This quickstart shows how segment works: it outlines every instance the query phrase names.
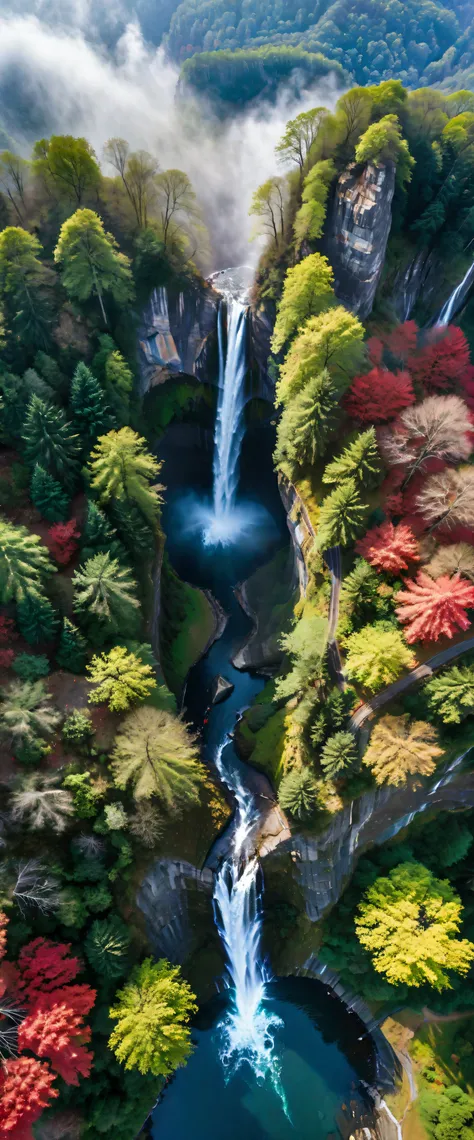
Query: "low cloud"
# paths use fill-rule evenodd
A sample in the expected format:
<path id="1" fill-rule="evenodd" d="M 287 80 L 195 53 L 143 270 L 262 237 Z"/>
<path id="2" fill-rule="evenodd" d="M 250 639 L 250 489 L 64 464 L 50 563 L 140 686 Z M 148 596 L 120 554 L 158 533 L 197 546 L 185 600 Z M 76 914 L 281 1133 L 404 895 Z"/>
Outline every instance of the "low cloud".
<path id="1" fill-rule="evenodd" d="M 277 170 L 274 149 L 289 117 L 316 104 L 334 105 L 337 87 L 330 77 L 296 102 L 293 94 L 282 92 L 276 106 L 258 108 L 223 123 L 216 120 L 207 104 L 176 99 L 178 71 L 166 58 L 163 49 L 156 50 L 145 43 L 138 24 L 128 24 L 112 51 L 87 39 L 82 28 L 88 0 L 74 0 L 79 17 L 72 31 L 54 22 L 54 6 L 48 2 L 49 22 L 32 14 L 0 17 L 0 86 L 7 127 L 26 154 L 37 134 L 68 133 L 87 136 L 101 160 L 104 144 L 112 135 L 126 138 L 133 149 L 143 148 L 157 155 L 162 168 L 173 166 L 185 170 L 193 183 L 211 233 L 213 267 L 255 259 L 255 248 L 249 244 L 251 224 L 248 214 L 251 197 L 257 186 Z"/>

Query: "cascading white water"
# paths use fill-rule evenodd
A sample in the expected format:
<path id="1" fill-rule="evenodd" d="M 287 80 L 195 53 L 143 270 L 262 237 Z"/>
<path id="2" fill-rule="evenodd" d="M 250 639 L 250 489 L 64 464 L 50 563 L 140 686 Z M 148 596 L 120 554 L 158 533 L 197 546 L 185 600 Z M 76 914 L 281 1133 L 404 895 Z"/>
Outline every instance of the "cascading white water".
<path id="1" fill-rule="evenodd" d="M 436 321 L 436 327 L 446 327 L 451 321 L 453 317 L 460 308 L 465 297 L 474 280 L 474 261 L 467 271 L 463 279 L 458 286 L 454 289 L 441 311 Z"/>
<path id="2" fill-rule="evenodd" d="M 280 1098 L 286 1113 L 287 1107 L 281 1080 L 281 1065 L 274 1048 L 274 1033 L 282 1021 L 265 1007 L 267 976 L 261 954 L 261 901 L 258 889 L 259 862 L 252 850 L 251 836 L 258 817 L 258 809 L 254 798 L 241 782 L 238 772 L 231 764 L 226 764 L 225 750 L 231 748 L 227 739 L 219 746 L 215 760 L 220 776 L 235 796 L 237 803 L 236 824 L 230 853 L 216 876 L 214 895 L 216 923 L 226 951 L 228 976 L 226 982 L 230 992 L 231 1007 L 219 1027 L 221 1038 L 220 1055 L 229 1077 L 244 1063 L 249 1064 L 258 1081 L 269 1080 Z"/>

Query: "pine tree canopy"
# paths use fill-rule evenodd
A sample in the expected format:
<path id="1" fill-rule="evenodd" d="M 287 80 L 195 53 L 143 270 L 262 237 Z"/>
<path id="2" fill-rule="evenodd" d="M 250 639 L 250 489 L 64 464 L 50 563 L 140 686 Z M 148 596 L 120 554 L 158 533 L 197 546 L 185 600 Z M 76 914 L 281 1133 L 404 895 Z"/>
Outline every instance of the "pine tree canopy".
<path id="1" fill-rule="evenodd" d="M 75 612 L 82 616 L 89 624 L 95 620 L 106 625 L 125 636 L 133 634 L 137 630 L 139 603 L 136 594 L 136 584 L 129 570 L 120 565 L 117 559 L 112 559 L 108 553 L 99 553 L 91 558 L 79 569 L 73 575 L 74 596 L 73 605 Z"/>
<path id="2" fill-rule="evenodd" d="M 74 425 L 80 438 L 84 452 L 88 453 L 99 435 L 108 429 L 111 425 L 111 416 L 106 404 L 104 393 L 98 381 L 87 366 L 81 361 L 77 366 L 72 380 L 70 392 L 70 403 Z"/>
<path id="3" fill-rule="evenodd" d="M 329 737 L 322 750 L 321 757 L 321 765 L 326 777 L 331 780 L 341 776 L 356 765 L 358 757 L 356 742 L 352 733 L 341 731 Z"/>
<path id="4" fill-rule="evenodd" d="M 382 622 L 366 626 L 350 635 L 347 640 L 347 655 L 345 667 L 348 676 L 358 681 L 371 691 L 375 692 L 396 680 L 404 670 L 413 668 L 416 662 L 413 654 L 406 644 L 401 632 L 389 623 Z"/>
<path id="5" fill-rule="evenodd" d="M 73 432 L 61 408 L 47 403 L 40 397 L 33 393 L 28 406 L 23 433 L 25 460 L 33 465 L 38 463 L 44 468 L 63 486 L 72 493 L 79 469 L 77 458 L 79 450 L 79 439 Z"/>
<path id="6" fill-rule="evenodd" d="M 14 525 L 5 519 L 0 519 L 0 598 L 3 605 L 11 600 L 21 602 L 29 593 L 39 591 L 45 577 L 55 571 L 54 567 L 49 557 L 49 553 L 39 537 L 30 533 L 25 527 Z"/>
<path id="7" fill-rule="evenodd" d="M 356 438 L 344 451 L 342 455 L 327 466 L 323 474 L 323 483 L 338 483 L 342 480 L 353 477 L 360 485 L 369 487 L 377 483 L 380 473 L 380 459 L 378 451 L 375 429 L 372 427 L 360 434 Z"/>
<path id="8" fill-rule="evenodd" d="M 149 798 L 156 795 L 170 811 L 190 806 L 199 800 L 199 792 L 204 779 L 204 771 L 197 759 L 198 753 L 195 741 L 181 720 L 168 711 L 148 707 L 136 710 L 127 716 L 120 726 L 112 755 L 112 768 L 116 785 L 124 789 L 131 782 L 136 800 Z"/>
<path id="9" fill-rule="evenodd" d="M 432 678 L 425 686 L 424 693 L 433 712 L 438 715 L 445 724 L 459 724 L 463 718 L 474 713 L 474 666 L 459 666 L 455 665 Z"/>
<path id="10" fill-rule="evenodd" d="M 93 657 L 91 663 L 87 667 L 88 678 L 98 687 L 89 695 L 89 702 L 94 704 L 106 701 L 111 711 L 126 711 L 133 702 L 143 700 L 157 687 L 153 667 L 142 663 L 136 655 L 119 646 L 115 646 L 109 653 Z"/>
<path id="11" fill-rule="evenodd" d="M 292 478 L 293 468 L 297 466 L 303 467 L 314 464 L 315 460 L 324 454 L 328 439 L 337 424 L 339 413 L 337 401 L 337 394 L 327 371 L 325 370 L 309 381 L 307 385 L 284 409 L 277 430 L 277 444 L 274 457 L 276 464 Z"/>
<path id="12" fill-rule="evenodd" d="M 272 341 L 272 352 L 278 352 L 289 338 L 301 327 L 310 316 L 315 316 L 334 302 L 333 281 L 333 271 L 326 258 L 315 252 L 304 258 L 293 267 L 288 269 L 284 284 L 282 297 L 278 309 Z"/>
<path id="13" fill-rule="evenodd" d="M 53 523 L 66 521 L 69 510 L 69 498 L 58 481 L 37 462 L 33 470 L 30 488 L 31 499 L 37 509 L 46 520 Z"/>
<path id="14" fill-rule="evenodd" d="M 328 495 L 324 499 L 321 505 L 318 527 L 317 543 L 320 550 L 324 550 L 339 544 L 343 546 L 349 545 L 356 537 L 363 527 L 368 508 L 362 502 L 356 482 L 354 478 L 345 480 Z"/>
<path id="15" fill-rule="evenodd" d="M 295 819 L 302 820 L 309 818 L 313 813 L 316 807 L 318 799 L 318 785 L 311 771 L 304 769 L 293 769 L 284 776 L 279 786 L 278 799 L 280 805 L 284 811 L 289 811 Z"/>
<path id="16" fill-rule="evenodd" d="M 152 1073 L 156 1076 L 170 1074 L 187 1060 L 192 1048 L 188 1024 L 191 1014 L 197 1010 L 194 996 L 188 984 L 182 980 L 179 966 L 172 966 L 164 959 L 154 963 L 150 957 L 133 970 L 127 984 L 116 994 L 115 1003 L 110 1010 L 110 1017 L 117 1023 L 109 1039 L 109 1046 L 126 1069 L 137 1069 L 142 1073 Z"/>
<path id="17" fill-rule="evenodd" d="M 144 515 L 154 526 L 157 522 L 161 500 L 159 493 L 161 487 L 151 483 L 159 474 L 162 465 L 146 450 L 146 441 L 128 426 L 116 431 L 112 431 L 100 437 L 90 459 L 90 467 L 93 488 L 98 492 L 103 503 L 115 499 L 136 503 Z"/>

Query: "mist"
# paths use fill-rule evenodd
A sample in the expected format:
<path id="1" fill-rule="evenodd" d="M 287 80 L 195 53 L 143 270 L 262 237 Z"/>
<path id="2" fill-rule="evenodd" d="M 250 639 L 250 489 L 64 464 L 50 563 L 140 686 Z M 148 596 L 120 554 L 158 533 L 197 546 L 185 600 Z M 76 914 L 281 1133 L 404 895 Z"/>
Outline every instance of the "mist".
<path id="1" fill-rule="evenodd" d="M 25 155 L 29 155 L 33 139 L 56 132 L 86 136 L 101 162 L 104 144 L 112 135 L 126 138 L 133 149 L 143 148 L 157 155 L 161 168 L 178 167 L 186 171 L 196 191 L 210 235 L 211 253 L 206 268 L 256 261 L 259 243 L 249 242 L 253 225 L 248 213 L 252 195 L 258 185 L 278 170 L 274 150 L 288 119 L 300 111 L 322 103 L 331 108 L 340 92 L 330 77 L 295 100 L 294 92 L 282 91 L 276 106 L 262 105 L 222 123 L 205 102 L 176 97 L 179 72 L 166 58 L 163 50 L 146 44 L 138 23 L 129 23 L 111 51 L 105 44 L 87 39 L 83 25 L 88 6 L 84 0 L 75 0 L 76 25 L 66 28 L 54 20 L 56 8 L 48 3 L 48 20 L 33 14 L 0 16 L 0 88 L 5 126 Z M 104 173 L 113 173 L 105 165 Z"/>

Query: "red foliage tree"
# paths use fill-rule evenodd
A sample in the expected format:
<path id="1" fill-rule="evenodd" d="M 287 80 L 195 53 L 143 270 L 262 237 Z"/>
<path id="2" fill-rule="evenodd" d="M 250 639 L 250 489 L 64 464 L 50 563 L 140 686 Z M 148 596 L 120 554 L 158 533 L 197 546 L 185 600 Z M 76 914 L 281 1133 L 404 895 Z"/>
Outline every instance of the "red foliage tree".
<path id="1" fill-rule="evenodd" d="M 57 990 L 75 979 L 80 969 L 79 958 L 67 957 L 70 950 L 70 944 L 61 944 L 39 937 L 23 947 L 20 953 L 18 963 L 20 974 L 20 979 L 18 983 L 18 994 L 30 1007 L 42 994 Z"/>
<path id="2" fill-rule="evenodd" d="M 394 357 L 405 363 L 410 355 L 416 352 L 418 332 L 418 325 L 413 321 L 406 321 L 395 328 L 390 334 L 385 337 L 385 344 Z"/>
<path id="3" fill-rule="evenodd" d="M 381 367 L 374 367 L 369 373 L 355 378 L 343 401 L 345 409 L 350 416 L 363 422 L 382 423 L 394 418 L 399 412 L 414 403 L 415 397 L 410 376 L 407 372 L 393 373 Z"/>
<path id="4" fill-rule="evenodd" d="M 78 550 L 78 541 L 80 538 L 80 533 L 77 527 L 77 520 L 74 518 L 67 522 L 54 524 L 48 531 L 48 537 L 47 542 L 49 550 L 59 565 L 67 565 Z"/>
<path id="5" fill-rule="evenodd" d="M 406 625 L 405 637 L 408 643 L 434 641 L 443 636 L 450 638 L 460 629 L 465 630 L 471 625 L 466 614 L 466 609 L 474 606 L 474 586 L 457 574 L 451 577 L 444 575 L 435 580 L 423 571 L 419 571 L 416 580 L 405 581 L 406 589 L 398 593 L 396 612 L 400 621 Z"/>
<path id="6" fill-rule="evenodd" d="M 429 394 L 447 390 L 453 390 L 470 365 L 469 346 L 465 336 L 461 329 L 455 326 L 447 326 L 447 329 L 433 329 L 429 336 L 429 340 L 420 351 L 411 356 L 408 361 L 408 367 L 415 383 L 422 385 Z"/>
<path id="7" fill-rule="evenodd" d="M 11 649 L 0 649 L 0 667 L 6 669 L 10 668 L 14 659 L 15 655 L 14 651 Z"/>
<path id="8" fill-rule="evenodd" d="M 40 1057 L 49 1059 L 53 1067 L 67 1084 L 78 1086 L 79 1076 L 89 1077 L 93 1056 L 84 1046 L 91 1039 L 91 1031 L 89 1026 L 84 1025 L 83 1016 L 90 1011 L 94 1003 L 96 994 L 88 985 L 66 987 L 54 993 L 43 995 L 34 1005 L 30 1013 L 20 1025 L 18 1033 L 18 1042 L 20 1049 L 30 1049 Z"/>
<path id="9" fill-rule="evenodd" d="M 369 530 L 363 538 L 356 543 L 356 551 L 378 570 L 385 570 L 396 574 L 401 570 L 408 569 L 409 561 L 419 561 L 418 545 L 411 528 L 404 523 L 399 523 L 396 527 L 390 520 Z"/>
<path id="10" fill-rule="evenodd" d="M 48 1065 L 33 1058 L 23 1056 L 5 1062 L 0 1072 L 0 1135 L 7 1140 L 32 1140 L 31 1126 L 40 1116 L 42 1112 L 58 1094 L 58 1090 L 52 1087 L 55 1077 Z"/>
<path id="11" fill-rule="evenodd" d="M 9 919 L 5 913 L 0 911 L 0 962 L 4 957 L 6 952 L 7 934 L 6 932 Z"/>
<path id="12" fill-rule="evenodd" d="M 5 646 L 9 647 L 13 641 L 17 640 L 19 635 L 15 628 L 13 620 L 2 615 L 0 618 L 0 646 Z"/>
<path id="13" fill-rule="evenodd" d="M 382 361 L 384 348 L 383 341 L 377 337 L 370 337 L 366 343 L 369 359 L 372 365 L 381 365 Z"/>

